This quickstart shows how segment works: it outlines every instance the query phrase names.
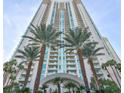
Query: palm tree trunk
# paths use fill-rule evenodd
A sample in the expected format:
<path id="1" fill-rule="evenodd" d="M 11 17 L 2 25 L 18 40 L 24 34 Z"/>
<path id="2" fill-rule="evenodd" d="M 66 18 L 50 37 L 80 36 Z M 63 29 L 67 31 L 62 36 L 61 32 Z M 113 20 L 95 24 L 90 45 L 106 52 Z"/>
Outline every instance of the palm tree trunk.
<path id="1" fill-rule="evenodd" d="M 46 93 L 46 89 L 44 87 L 43 92 L 44 93 Z"/>
<path id="2" fill-rule="evenodd" d="M 114 77 L 115 76 L 120 88 L 121 88 L 121 86 L 117 76 L 115 71 L 114 70 L 112 66 L 111 67 L 114 73 Z"/>
<path id="3" fill-rule="evenodd" d="M 69 93 L 71 93 L 71 90 L 69 88 Z"/>
<path id="4" fill-rule="evenodd" d="M 90 91 L 87 78 L 86 74 L 85 67 L 83 59 L 83 54 L 81 49 L 78 49 L 77 51 L 79 58 L 81 69 L 84 81 L 86 89 L 86 93 L 90 93 Z"/>
<path id="5" fill-rule="evenodd" d="M 32 61 L 30 61 L 28 65 L 28 67 L 26 71 L 25 81 L 24 84 L 24 88 L 25 88 L 28 82 L 28 79 L 30 74 L 32 63 Z"/>
<path id="6" fill-rule="evenodd" d="M 18 69 L 16 72 L 16 76 L 18 76 L 20 70 Z"/>
<path id="7" fill-rule="evenodd" d="M 40 53 L 40 57 L 38 66 L 37 73 L 35 81 L 33 93 L 36 93 L 38 90 L 40 82 L 40 78 L 42 70 L 42 67 L 44 59 L 44 55 L 46 47 L 44 44 L 41 48 Z"/>
<path id="8" fill-rule="evenodd" d="M 4 83 L 4 84 L 9 85 L 10 80 L 11 82 L 9 74 L 10 73 L 6 74 L 6 79 Z"/>
<path id="9" fill-rule="evenodd" d="M 46 93 L 46 89 L 45 88 L 44 93 Z"/>
<path id="10" fill-rule="evenodd" d="M 99 90 L 99 87 L 100 83 L 97 76 L 94 66 L 92 58 L 89 58 L 88 61 L 90 64 L 91 69 L 93 74 L 93 76 L 96 82 L 98 90 Z"/>
<path id="11" fill-rule="evenodd" d="M 73 93 L 75 93 L 74 88 L 73 89 Z"/>
<path id="12" fill-rule="evenodd" d="M 114 80 L 111 76 L 107 68 L 107 67 L 104 68 L 108 71 L 107 72 L 109 75 L 112 81 L 114 81 Z"/>
<path id="13" fill-rule="evenodd" d="M 8 76 L 8 80 L 6 85 L 9 85 L 11 81 L 10 76 Z"/>
<path id="14" fill-rule="evenodd" d="M 121 76 L 118 70 L 116 70 L 119 77 L 121 80 Z"/>
<path id="15" fill-rule="evenodd" d="M 61 93 L 60 84 L 56 85 L 58 86 L 58 92 Z"/>
<path id="16" fill-rule="evenodd" d="M 114 69 L 115 68 L 118 75 L 121 80 L 121 77 L 118 71 L 114 65 Z"/>
<path id="17" fill-rule="evenodd" d="M 3 78 L 3 86 L 6 82 L 7 78 L 7 73 L 5 71 Z"/>

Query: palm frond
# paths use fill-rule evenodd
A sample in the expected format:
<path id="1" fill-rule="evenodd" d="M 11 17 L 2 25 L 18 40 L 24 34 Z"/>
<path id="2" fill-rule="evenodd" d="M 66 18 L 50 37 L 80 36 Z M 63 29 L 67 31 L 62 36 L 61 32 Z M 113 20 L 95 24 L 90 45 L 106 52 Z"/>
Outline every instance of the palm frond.
<path id="1" fill-rule="evenodd" d="M 31 40 L 36 42 L 40 42 L 41 41 L 30 36 L 25 36 L 24 34 L 23 38 L 27 38 Z"/>
<path id="2" fill-rule="evenodd" d="M 99 53 L 95 54 L 97 56 L 101 56 L 106 54 L 104 53 Z"/>
<path id="3" fill-rule="evenodd" d="M 64 41 L 65 39 L 69 44 L 76 45 L 76 44 L 73 39 L 66 37 L 64 37 Z"/>
<path id="4" fill-rule="evenodd" d="M 32 61 L 38 58 L 39 56 L 39 54 L 40 52 L 38 47 L 31 46 L 27 46 L 23 48 L 25 49 L 23 50 L 18 50 L 18 53 L 20 53 L 20 55 L 16 55 L 17 58 L 22 58 L 26 60 L 27 63 L 29 60 L 33 60 Z"/>
<path id="5" fill-rule="evenodd" d="M 30 31 L 36 38 L 40 39 L 40 37 L 38 33 L 36 33 L 38 32 L 32 29 Z"/>
<path id="6" fill-rule="evenodd" d="M 14 57 L 18 58 L 25 59 L 25 57 L 21 55 L 17 55 Z"/>
<path id="7" fill-rule="evenodd" d="M 27 57 L 27 54 L 22 50 L 18 50 L 17 52 L 21 54 L 23 56 Z"/>
<path id="8" fill-rule="evenodd" d="M 103 49 L 104 49 L 104 47 L 100 47 L 96 49 L 95 49 L 93 53 L 94 54 L 95 54 L 99 51 Z"/>
<path id="9" fill-rule="evenodd" d="M 73 53 L 71 52 L 75 50 L 74 49 L 67 49 L 64 51 L 65 53 L 69 51 L 69 54 Z"/>

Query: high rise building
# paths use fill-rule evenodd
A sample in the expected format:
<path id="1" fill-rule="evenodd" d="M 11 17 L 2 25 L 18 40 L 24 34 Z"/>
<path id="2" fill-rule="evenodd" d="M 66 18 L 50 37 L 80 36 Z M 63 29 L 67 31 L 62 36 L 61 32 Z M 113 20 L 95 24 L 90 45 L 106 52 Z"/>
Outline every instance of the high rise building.
<path id="1" fill-rule="evenodd" d="M 91 38 L 90 36 L 90 41 L 94 41 L 98 42 L 98 47 L 103 47 L 105 48 L 99 52 L 106 54 L 95 58 L 94 61 L 94 65 L 98 78 L 106 78 L 111 79 L 108 75 L 107 71 L 102 69 L 101 65 L 109 60 L 114 58 L 117 62 L 118 63 L 120 63 L 120 59 L 119 59 L 114 51 L 111 46 L 106 39 L 103 39 L 95 25 L 84 6 L 81 0 L 43 0 L 31 23 L 32 24 L 35 26 L 39 25 L 43 23 L 47 25 L 52 24 L 55 28 L 58 31 L 66 33 L 66 31 L 72 28 L 72 29 L 76 27 L 84 28 L 88 27 L 89 28 L 88 31 L 92 33 Z M 41 84 L 46 81 L 54 78 L 58 76 L 69 78 L 71 78 L 76 81 L 79 82 L 83 82 L 83 78 L 81 72 L 78 56 L 77 57 L 76 51 L 70 54 L 67 52 L 65 53 L 66 48 L 61 48 L 57 50 L 53 50 L 53 49 L 47 47 L 45 51 L 45 54 L 43 66 L 41 77 Z M 28 86 L 33 90 L 35 80 L 36 76 L 37 66 L 38 68 L 38 62 L 34 62 L 32 68 L 30 75 L 29 81 L 27 86 Z M 17 48 L 12 58 L 16 58 L 14 57 L 18 54 L 17 50 L 19 49 L 23 50 L 24 46 L 25 46 L 30 43 L 29 42 L 27 38 L 22 38 L 22 39 Z M 92 77 L 93 77 L 89 64 L 87 63 L 87 59 L 84 59 L 88 81 L 90 84 L 91 78 Z M 17 81 L 21 83 L 23 83 L 25 79 L 24 80 L 26 72 L 21 70 L 17 76 Z M 119 85 L 116 79 L 116 75 L 115 77 L 111 68 L 108 68 L 111 75 L 116 83 Z M 29 28 L 27 28 L 27 30 L 25 33 L 25 35 L 32 35 Z M 61 34 L 60 39 L 63 43 L 64 42 L 63 37 L 64 37 L 63 34 Z M 18 62 L 21 62 L 21 59 L 17 59 Z M 8 81 L 7 81 L 3 84 L 6 85 Z M 117 76 L 118 79 L 120 80 L 119 76 Z M 27 65 L 25 65 L 25 68 L 27 68 Z"/>
<path id="2" fill-rule="evenodd" d="M 103 41 L 105 46 L 107 49 L 105 50 L 109 50 L 108 53 L 115 61 L 116 59 L 116 62 L 120 63 L 120 59 L 117 54 L 114 50 L 112 46 L 106 37 L 103 37 Z"/>

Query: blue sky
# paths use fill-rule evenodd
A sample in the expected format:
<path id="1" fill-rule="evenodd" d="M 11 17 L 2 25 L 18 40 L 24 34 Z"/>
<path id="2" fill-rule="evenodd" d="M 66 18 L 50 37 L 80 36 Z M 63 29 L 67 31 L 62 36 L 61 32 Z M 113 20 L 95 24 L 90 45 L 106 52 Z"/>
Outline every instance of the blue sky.
<path id="1" fill-rule="evenodd" d="M 3 17 L 4 23 L 3 22 L 4 28 L 3 34 L 4 56 L 4 61 L 8 60 L 11 57 L 23 35 L 37 10 L 42 0 L 3 0 L 4 9 L 4 13 Z M 121 22 L 120 15 L 121 17 L 120 10 L 120 0 L 107 0 L 105 3 L 105 0 L 82 0 L 86 8 L 93 20 L 101 35 L 107 37 L 111 43 L 113 47 L 119 56 L 121 55 L 121 25 L 120 20 Z"/>

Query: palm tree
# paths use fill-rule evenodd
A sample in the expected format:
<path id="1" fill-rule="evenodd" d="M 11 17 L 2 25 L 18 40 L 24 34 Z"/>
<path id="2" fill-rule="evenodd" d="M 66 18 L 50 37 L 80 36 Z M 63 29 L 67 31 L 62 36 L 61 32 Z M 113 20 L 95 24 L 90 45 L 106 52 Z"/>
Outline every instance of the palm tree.
<path id="1" fill-rule="evenodd" d="M 30 31 L 33 35 L 33 37 L 31 36 L 24 36 L 22 37 L 27 38 L 34 42 L 33 45 L 39 45 L 40 49 L 40 56 L 38 66 L 36 78 L 35 82 L 34 87 L 33 93 L 34 93 L 38 90 L 40 82 L 40 79 L 42 67 L 44 59 L 44 55 L 46 47 L 50 47 L 48 46 L 55 47 L 53 46 L 57 45 L 57 39 L 61 33 L 61 32 L 54 31 L 56 30 L 50 25 L 49 24 L 46 28 L 46 25 L 41 24 L 41 25 L 36 27 L 33 25 L 31 25 L 30 30 Z"/>
<path id="2" fill-rule="evenodd" d="M 44 92 L 39 90 L 35 93 L 42 93 Z"/>
<path id="3" fill-rule="evenodd" d="M 104 80 L 106 79 L 102 80 L 101 81 L 102 88 L 100 89 L 102 89 L 102 93 L 121 93 L 121 91 L 115 82 L 110 80 Z"/>
<path id="4" fill-rule="evenodd" d="M 112 59 L 112 60 L 107 61 L 108 66 L 110 66 L 112 68 L 114 75 L 115 76 L 118 83 L 121 88 L 121 86 L 119 80 L 116 73 L 118 71 L 115 69 L 114 70 L 116 63 L 116 61 Z M 116 70 L 116 72 L 114 71 Z M 114 68 L 113 69 L 113 67 L 114 67 Z"/>
<path id="5" fill-rule="evenodd" d="M 41 88 L 44 92 L 45 93 L 46 93 L 46 88 L 47 88 L 49 87 L 45 84 L 43 84 Z"/>
<path id="6" fill-rule="evenodd" d="M 5 63 L 3 69 L 3 70 L 5 74 L 4 78 L 5 77 L 4 83 L 5 83 L 7 78 L 8 78 L 8 80 L 7 84 L 11 81 L 10 77 L 14 77 L 12 76 L 14 75 L 16 71 L 16 67 L 15 69 L 17 62 L 15 59 L 14 59 L 10 60 L 10 61 Z"/>
<path id="7" fill-rule="evenodd" d="M 17 77 L 19 72 L 24 70 L 24 65 L 21 63 L 17 65 L 17 69 L 16 73 Z"/>
<path id="8" fill-rule="evenodd" d="M 4 64 L 4 68 L 3 69 L 5 73 L 7 73 L 7 75 L 8 77 L 7 77 L 8 79 L 7 85 L 3 88 L 4 93 L 20 93 L 20 88 L 19 88 L 19 85 L 16 82 L 15 80 L 16 80 L 16 65 L 17 65 L 17 61 L 15 59 L 13 59 L 8 62 L 7 62 Z M 10 83 L 9 82 L 10 82 Z M 9 83 L 9 84 L 8 83 Z"/>
<path id="9" fill-rule="evenodd" d="M 96 82 L 97 88 L 99 91 L 99 83 L 100 83 L 95 70 L 93 62 L 94 61 L 92 60 L 98 56 L 104 55 L 104 53 L 100 53 L 99 51 L 105 48 L 101 47 L 96 48 L 96 44 L 94 44 L 90 46 L 88 45 L 86 45 L 83 50 L 83 54 L 87 59 L 88 57 L 88 62 L 90 65 L 94 78 Z M 87 47 L 88 46 L 90 47 Z"/>
<path id="10" fill-rule="evenodd" d="M 25 81 L 24 84 L 24 88 L 27 84 L 30 73 L 32 64 L 33 64 L 33 61 L 37 61 L 37 58 L 39 58 L 39 49 L 37 47 L 33 47 L 28 46 L 24 47 L 24 50 L 18 50 L 18 53 L 20 54 L 16 55 L 16 58 L 20 58 L 23 59 L 23 62 L 28 62 L 28 67 L 26 71 Z"/>
<path id="11" fill-rule="evenodd" d="M 54 81 L 52 81 L 54 85 L 57 85 L 58 91 L 58 93 L 61 93 L 61 87 L 60 89 L 61 83 L 63 83 L 65 79 L 64 78 L 56 77 L 56 78 L 52 80 Z"/>
<path id="12" fill-rule="evenodd" d="M 116 64 L 116 69 L 118 69 L 120 73 L 121 71 L 121 63 L 117 63 L 119 64 Z"/>
<path id="13" fill-rule="evenodd" d="M 30 88 L 25 87 L 26 88 L 24 88 L 20 91 L 23 93 L 31 93 L 31 92 Z"/>
<path id="14" fill-rule="evenodd" d="M 116 63 L 114 66 L 116 69 L 117 75 L 118 73 L 119 78 L 121 78 L 119 71 L 120 73 L 121 71 L 121 64 L 120 63 Z"/>
<path id="15" fill-rule="evenodd" d="M 3 79 L 3 83 L 5 83 L 7 78 L 7 76 L 9 73 L 10 66 L 8 62 L 6 62 L 5 64 L 4 62 L 3 68 L 4 74 Z"/>
<path id="16" fill-rule="evenodd" d="M 7 86 L 3 87 L 3 93 L 12 93 L 10 92 L 11 90 L 10 84 L 9 86 Z"/>
<path id="17" fill-rule="evenodd" d="M 71 85 L 73 93 L 75 93 L 75 88 L 77 88 L 77 85 L 75 83 L 71 82 L 68 82 L 72 84 Z"/>
<path id="18" fill-rule="evenodd" d="M 83 93 L 81 92 L 85 89 L 83 85 L 79 85 L 78 87 L 77 85 L 77 92 L 79 93 Z"/>
<path id="19" fill-rule="evenodd" d="M 10 76 L 11 83 L 15 83 L 14 82 L 16 79 L 16 73 L 15 75 L 16 71 L 15 69 L 12 74 Z"/>
<path id="20" fill-rule="evenodd" d="M 8 62 L 4 63 L 3 70 L 4 72 L 9 73 L 10 73 L 10 70 L 12 70 L 12 67 L 17 64 L 16 60 L 14 59 L 12 60 L 11 60 Z"/>
<path id="21" fill-rule="evenodd" d="M 13 84 L 6 86 L 3 88 L 3 93 L 21 93 L 21 90 L 18 83 L 13 83 Z"/>
<path id="22" fill-rule="evenodd" d="M 68 81 L 65 85 L 64 87 L 68 89 L 69 91 L 69 93 L 71 93 L 71 88 L 73 92 L 74 93 L 75 93 L 75 88 L 76 90 L 77 86 L 74 82 L 70 81 Z"/>
<path id="23" fill-rule="evenodd" d="M 69 93 L 71 93 L 71 83 L 67 82 L 64 86 L 66 88 L 67 88 Z"/>
<path id="24" fill-rule="evenodd" d="M 58 93 L 57 89 L 52 92 L 53 93 Z"/>
<path id="25" fill-rule="evenodd" d="M 16 93 L 21 93 L 21 89 L 20 88 L 19 83 L 14 83 L 14 89 Z"/>
<path id="26" fill-rule="evenodd" d="M 107 72 L 112 81 L 114 81 L 114 80 L 111 76 L 107 68 L 108 64 L 104 63 L 102 65 L 102 69 L 105 69 Z"/>
<path id="27" fill-rule="evenodd" d="M 67 45 L 64 46 L 68 46 L 66 47 L 71 46 L 70 49 L 69 49 L 65 51 L 71 50 L 69 51 L 77 50 L 77 52 L 79 59 L 81 68 L 82 74 L 84 81 L 87 93 L 90 93 L 88 82 L 86 74 L 85 67 L 83 59 L 83 53 L 82 49 L 85 44 L 88 40 L 91 34 L 90 32 L 87 32 L 87 29 L 85 29 L 82 31 L 83 30 L 77 27 L 76 29 L 71 30 L 71 29 L 66 33 L 65 34 L 64 40 L 67 42 Z"/>
<path id="28" fill-rule="evenodd" d="M 97 87 L 95 83 L 96 82 L 94 78 L 92 76 L 91 79 L 90 86 L 91 90 L 96 91 Z"/>

